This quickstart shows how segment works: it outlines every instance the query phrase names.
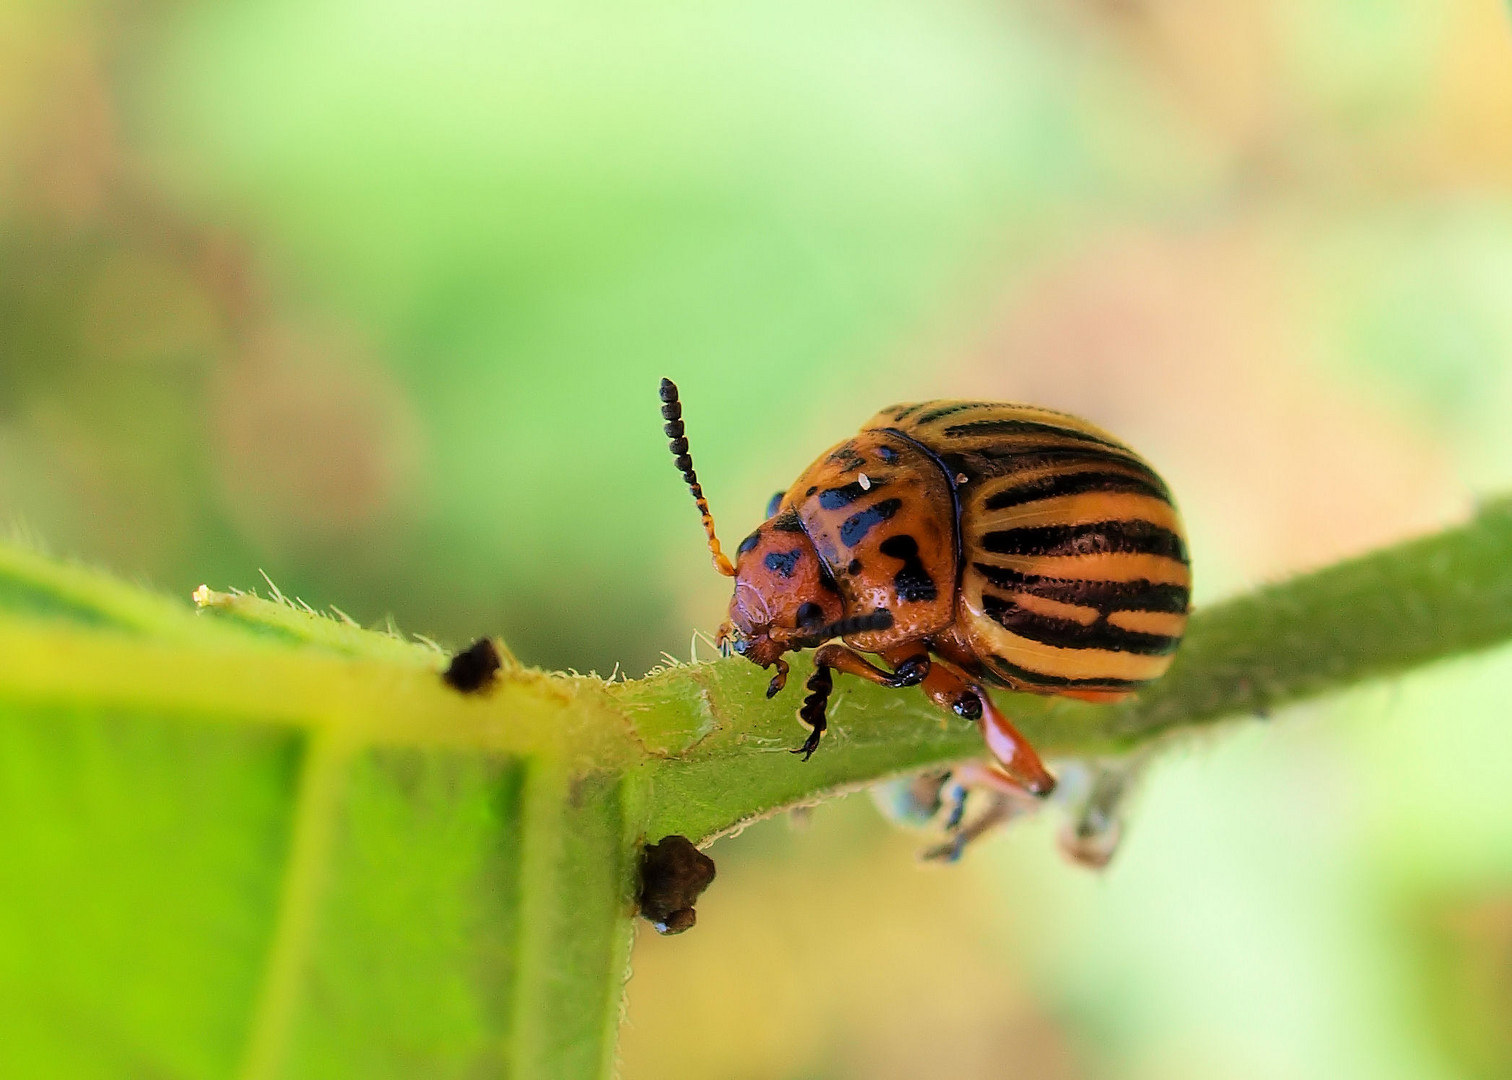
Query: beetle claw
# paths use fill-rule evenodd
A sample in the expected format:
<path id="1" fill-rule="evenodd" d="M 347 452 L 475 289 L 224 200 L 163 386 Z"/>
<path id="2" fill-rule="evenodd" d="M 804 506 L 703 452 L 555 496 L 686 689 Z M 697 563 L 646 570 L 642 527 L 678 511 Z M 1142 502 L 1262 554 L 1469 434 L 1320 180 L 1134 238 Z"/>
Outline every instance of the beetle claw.
<path id="1" fill-rule="evenodd" d="M 808 760 L 817 749 L 820 743 L 823 733 L 822 729 L 815 728 L 811 730 L 804 743 L 799 747 L 788 751 L 794 754 L 802 754 L 804 762 Z"/>
<path id="2" fill-rule="evenodd" d="M 766 698 L 771 699 L 784 688 L 789 672 L 789 665 L 783 660 L 779 658 L 774 661 L 777 671 L 769 682 L 766 692 Z"/>
<path id="3" fill-rule="evenodd" d="M 922 852 L 920 856 L 923 860 L 950 863 L 956 863 L 961 859 L 969 838 L 965 831 L 954 833 L 952 838 L 945 843 L 931 847 Z"/>
<path id="4" fill-rule="evenodd" d="M 960 829 L 964 815 L 968 791 L 964 785 L 957 781 L 952 783 L 948 797 L 950 801 L 951 808 L 944 827 L 947 832 L 955 833 Z M 960 856 L 958 851 L 951 861 Z"/>

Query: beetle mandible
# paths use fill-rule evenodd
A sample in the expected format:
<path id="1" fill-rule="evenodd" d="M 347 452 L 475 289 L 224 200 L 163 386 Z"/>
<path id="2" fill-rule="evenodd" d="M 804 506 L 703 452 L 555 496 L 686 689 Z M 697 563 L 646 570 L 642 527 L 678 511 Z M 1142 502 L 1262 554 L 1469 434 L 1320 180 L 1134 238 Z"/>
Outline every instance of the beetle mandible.
<path id="1" fill-rule="evenodd" d="M 719 641 L 764 668 L 776 667 L 767 697 L 783 689 L 789 668 L 782 654 L 814 647 L 814 667 L 798 716 L 810 731 L 797 752 L 807 760 L 821 744 L 834 669 L 892 688 L 919 686 L 938 707 L 978 722 L 1002 779 L 1035 795 L 1049 795 L 1056 783 L 1032 748 L 994 704 L 983 684 L 1095 702 L 1118 702 L 1166 670 L 1186 628 L 1191 579 L 1184 530 L 1165 483 L 1134 451 L 1090 423 L 1064 413 L 1027 405 L 969 401 L 931 401 L 885 407 L 849 438 L 822 454 L 768 509 L 768 518 L 738 545 L 734 564 L 723 552 L 691 459 L 676 385 L 663 378 L 659 393 L 674 460 L 698 505 L 715 567 L 736 584 Z M 862 652 L 878 655 L 891 671 L 875 666 Z"/>

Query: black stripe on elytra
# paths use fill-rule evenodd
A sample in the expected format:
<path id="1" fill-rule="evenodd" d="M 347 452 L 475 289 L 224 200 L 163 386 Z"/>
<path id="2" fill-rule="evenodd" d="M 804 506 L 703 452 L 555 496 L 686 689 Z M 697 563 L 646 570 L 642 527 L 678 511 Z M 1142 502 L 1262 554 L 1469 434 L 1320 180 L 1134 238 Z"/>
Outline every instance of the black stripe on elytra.
<path id="1" fill-rule="evenodd" d="M 927 403 L 916 403 L 902 407 L 898 407 L 888 412 L 895 420 L 900 421 L 915 413 Z"/>
<path id="2" fill-rule="evenodd" d="M 914 423 L 920 425 L 927 424 L 957 413 L 982 407 L 987 403 L 973 402 L 957 403 L 935 408 L 916 417 Z"/>
<path id="3" fill-rule="evenodd" d="M 795 549 L 785 553 L 771 552 L 766 555 L 763 561 L 767 569 L 780 574 L 785 578 L 792 577 L 801 554 L 801 549 Z"/>
<path id="4" fill-rule="evenodd" d="M 1076 428 L 1047 422 L 1022 419 L 984 419 L 956 424 L 944 428 L 943 435 L 947 438 L 960 438 L 1029 435 L 1051 436 L 1121 450 L 1127 452 L 1127 448 L 1117 441 L 1080 430 Z"/>
<path id="5" fill-rule="evenodd" d="M 1109 678 L 1071 678 L 1034 671 L 1015 665 L 1001 656 L 994 654 L 987 658 L 990 666 L 998 676 L 1019 684 L 1047 688 L 1123 691 L 1133 689 L 1141 685 L 1141 681 Z"/>
<path id="6" fill-rule="evenodd" d="M 1117 610 L 1151 611 L 1183 615 L 1188 610 L 1189 591 L 1186 585 L 1155 583 L 1145 579 L 1114 581 L 1099 579 L 1069 579 L 1022 573 L 1013 569 L 975 561 L 972 565 L 992 586 L 1012 592 L 1023 592 L 1046 599 L 1096 608 L 1105 613 Z"/>
<path id="7" fill-rule="evenodd" d="M 818 494 L 818 500 L 821 507 L 827 510 L 834 510 L 848 505 L 860 498 L 869 490 L 886 485 L 886 480 L 869 480 L 869 487 L 865 487 L 858 481 L 840 487 L 823 490 Z"/>
<path id="8" fill-rule="evenodd" d="M 840 541 L 847 547 L 853 547 L 859 543 L 873 527 L 891 518 L 902 507 L 902 499 L 893 498 L 880 501 L 852 515 L 843 522 L 840 528 Z"/>
<path id="9" fill-rule="evenodd" d="M 1143 465 L 1133 452 L 1109 446 L 1095 446 L 1091 444 L 1056 444 L 1036 443 L 1027 445 L 999 447 L 995 446 L 975 447 L 967 455 L 975 455 L 985 463 L 1004 463 L 1014 471 L 1058 466 L 1126 464 Z M 990 470 L 995 474 L 1003 473 L 1002 465 L 998 465 Z"/>
<path id="10" fill-rule="evenodd" d="M 1090 625 L 1084 625 L 1073 620 L 1057 618 L 1030 611 L 1013 601 L 983 593 L 983 612 L 994 621 L 1017 636 L 1049 646 L 1066 649 L 1091 649 L 1147 655 L 1167 655 L 1175 650 L 1181 640 L 1177 637 L 1127 630 L 1113 626 L 1101 618 Z"/>
<path id="11" fill-rule="evenodd" d="M 796 509 L 790 508 L 771 520 L 772 529 L 783 532 L 800 532 L 804 531 L 800 517 Z"/>
<path id="12" fill-rule="evenodd" d="M 905 602 L 928 602 L 937 599 L 937 589 L 918 554 L 918 546 L 914 537 L 905 534 L 889 537 L 880 544 L 879 549 L 882 554 L 902 561 L 903 565 L 894 576 L 894 587 L 899 600 Z"/>
<path id="13" fill-rule="evenodd" d="M 1031 481 L 1002 489 L 989 496 L 983 504 L 985 509 L 991 511 L 1058 497 L 1098 492 L 1141 494 L 1168 501 L 1169 495 L 1157 480 L 1122 473 L 1094 472 L 1058 472 L 1043 476 Z"/>
<path id="14" fill-rule="evenodd" d="M 1011 480 L 1017 473 L 1065 468 L 1115 469 L 1119 467 L 1145 468 L 1133 455 L 1119 455 L 1110 450 L 1086 445 L 1058 447 L 1036 446 L 1013 449 L 979 447 L 957 452 L 942 451 L 937 457 L 950 476 L 965 475 L 971 483 L 979 483 L 984 480 Z"/>
<path id="15" fill-rule="evenodd" d="M 1160 556 L 1187 563 L 1187 555 L 1182 537 L 1171 531 L 1141 519 L 1103 521 L 1084 524 L 1024 527 L 990 532 L 982 537 L 982 548 L 991 553 L 1027 556 L 1070 556 L 1113 553 L 1146 554 Z"/>

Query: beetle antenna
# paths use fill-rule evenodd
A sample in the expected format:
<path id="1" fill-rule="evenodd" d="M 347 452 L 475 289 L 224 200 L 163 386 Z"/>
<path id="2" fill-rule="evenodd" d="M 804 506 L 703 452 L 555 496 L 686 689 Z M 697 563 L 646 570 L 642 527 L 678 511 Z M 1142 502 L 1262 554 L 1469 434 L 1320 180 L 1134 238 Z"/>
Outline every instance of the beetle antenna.
<path id="1" fill-rule="evenodd" d="M 728 557 L 724 555 L 716 535 L 712 515 L 693 467 L 683 421 L 677 386 L 669 379 L 663 378 L 660 385 L 661 413 L 665 422 L 664 431 L 669 440 L 675 463 L 694 498 L 700 512 L 714 566 L 722 575 L 734 577 L 736 572 Z"/>
<path id="2" fill-rule="evenodd" d="M 819 629 L 812 634 L 794 642 L 804 648 L 811 647 L 837 637 L 845 637 L 854 634 L 890 629 L 894 622 L 893 614 L 888 609 L 879 609 L 871 613 L 843 618 Z"/>

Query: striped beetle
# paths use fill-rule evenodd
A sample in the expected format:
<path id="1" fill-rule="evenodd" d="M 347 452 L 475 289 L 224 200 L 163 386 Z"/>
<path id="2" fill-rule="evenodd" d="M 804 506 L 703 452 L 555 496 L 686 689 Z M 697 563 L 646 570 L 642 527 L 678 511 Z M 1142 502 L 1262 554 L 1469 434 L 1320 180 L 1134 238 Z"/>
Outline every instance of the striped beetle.
<path id="1" fill-rule="evenodd" d="M 735 592 L 718 640 L 764 668 L 777 667 L 766 695 L 779 693 L 789 672 L 783 652 L 817 649 L 799 716 L 810 732 L 795 753 L 812 756 L 825 731 L 833 668 L 893 689 L 918 685 L 937 706 L 979 723 L 1001 783 L 1043 797 L 1056 785 L 1033 749 L 994 705 L 982 684 L 1098 702 L 1119 701 L 1166 670 L 1185 630 L 1191 574 L 1182 524 L 1163 480 L 1133 451 L 1085 420 L 1039 407 L 992 402 L 936 401 L 890 406 L 819 458 L 769 508 L 768 519 L 740 543 L 734 564 L 721 550 L 709 508 L 692 465 L 676 385 L 663 378 L 660 391 L 665 429 L 678 467 L 698 506 L 715 567 L 735 580 Z M 878 655 L 891 671 L 874 666 L 861 652 Z"/>

